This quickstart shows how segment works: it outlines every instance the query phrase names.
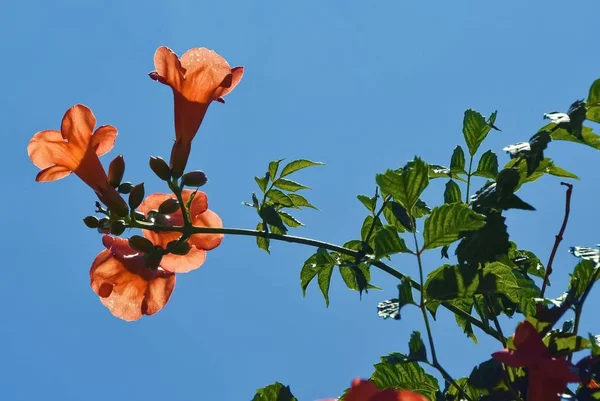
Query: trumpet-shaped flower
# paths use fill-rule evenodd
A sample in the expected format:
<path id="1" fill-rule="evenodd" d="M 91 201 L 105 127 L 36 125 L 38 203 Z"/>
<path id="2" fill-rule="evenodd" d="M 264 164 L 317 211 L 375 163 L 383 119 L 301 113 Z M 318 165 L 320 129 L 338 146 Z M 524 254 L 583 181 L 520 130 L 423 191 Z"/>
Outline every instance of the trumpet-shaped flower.
<path id="1" fill-rule="evenodd" d="M 513 340 L 516 350 L 506 349 L 493 353 L 493 358 L 507 366 L 528 368 L 528 401 L 545 401 L 560 400 L 560 394 L 565 392 L 568 383 L 581 381 L 576 373 L 578 369 L 565 359 L 553 357 L 534 326 L 527 321 L 523 321 L 517 328 Z"/>
<path id="2" fill-rule="evenodd" d="M 174 111 L 176 140 L 172 150 L 170 162 L 174 176 L 181 176 L 186 166 L 191 148 L 191 143 L 201 124 L 209 106 L 212 101 L 224 102 L 223 97 L 233 90 L 240 81 L 243 75 L 243 67 L 237 67 L 231 68 L 225 59 L 213 51 L 205 48 L 194 48 L 187 51 L 180 58 L 168 48 L 163 46 L 157 49 L 154 57 L 155 71 L 150 73 L 151 78 L 171 87 L 174 95 Z"/>
<path id="3" fill-rule="evenodd" d="M 60 179 L 74 172 L 78 177 L 95 191 L 100 200 L 120 215 L 126 215 L 128 206 L 115 189 L 108 182 L 108 178 L 99 158 L 113 148 L 117 132 L 116 128 L 110 125 L 99 126 L 93 133 L 96 122 L 95 116 L 88 107 L 79 104 L 70 108 L 63 117 L 60 131 L 54 130 L 45 130 L 36 133 L 30 141 L 27 148 L 28 154 L 33 164 L 42 170 L 36 175 L 36 181 L 52 181 Z"/>
<path id="4" fill-rule="evenodd" d="M 191 247 L 189 252 L 185 255 L 168 254 L 163 256 L 161 266 L 166 270 L 176 273 L 185 273 L 200 267 L 206 259 L 206 251 L 211 250 L 220 245 L 223 239 L 224 234 L 194 234 L 188 240 Z M 194 226 L 219 228 L 223 227 L 220 217 L 208 208 L 208 199 L 205 193 L 200 191 L 183 190 L 182 195 L 185 204 L 190 203 L 189 209 L 191 222 Z M 156 232 L 144 229 L 142 234 L 154 244 L 166 248 L 168 243 L 179 239 L 182 234 L 177 232 Z M 177 198 L 174 194 L 155 193 L 145 199 L 138 209 L 146 214 L 152 210 L 158 208 L 165 200 Z M 164 223 L 170 226 L 182 226 L 184 222 L 182 213 L 180 208 L 174 213 L 167 215 Z"/>
<path id="5" fill-rule="evenodd" d="M 407 390 L 398 390 L 392 389 L 380 390 L 372 381 L 355 378 L 352 383 L 352 385 L 345 397 L 345 401 L 429 401 L 427 397 L 415 392 Z M 320 401 L 335 401 L 338 399 L 326 399 Z"/>
<path id="6" fill-rule="evenodd" d="M 90 272 L 91 287 L 111 313 L 115 316 L 126 321 L 134 321 L 139 319 L 144 315 L 151 315 L 161 310 L 167 303 L 175 286 L 176 281 L 175 274 L 150 265 L 144 254 L 134 250 L 130 247 L 126 239 L 117 238 L 106 235 L 103 238 L 103 244 L 107 249 L 101 252 L 93 262 Z"/>

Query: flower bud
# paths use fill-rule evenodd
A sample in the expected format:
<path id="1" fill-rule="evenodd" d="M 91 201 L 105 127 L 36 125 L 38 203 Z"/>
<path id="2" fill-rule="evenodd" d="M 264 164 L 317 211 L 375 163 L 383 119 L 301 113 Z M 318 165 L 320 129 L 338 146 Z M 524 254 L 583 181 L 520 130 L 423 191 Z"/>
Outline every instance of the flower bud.
<path id="1" fill-rule="evenodd" d="M 134 216 L 135 220 L 140 221 L 145 221 L 146 218 L 144 214 L 141 212 L 137 210 L 134 212 Z"/>
<path id="2" fill-rule="evenodd" d="M 99 227 L 102 227 L 107 228 L 109 223 L 109 219 L 105 217 L 100 219 L 99 220 Z"/>
<path id="3" fill-rule="evenodd" d="M 130 192 L 128 200 L 129 206 L 132 210 L 136 209 L 142 202 L 145 194 L 144 183 L 140 183 L 132 188 L 131 192 Z"/>
<path id="4" fill-rule="evenodd" d="M 171 198 L 166 200 L 159 206 L 159 213 L 164 214 L 166 215 L 171 214 L 179 210 L 179 203 L 177 199 Z"/>
<path id="5" fill-rule="evenodd" d="M 178 255 L 184 255 L 188 254 L 191 248 L 191 247 L 187 241 L 183 242 L 179 242 L 178 240 L 170 241 L 167 245 L 167 251 L 168 251 L 173 254 Z"/>
<path id="6" fill-rule="evenodd" d="M 93 216 L 88 216 L 83 219 L 84 224 L 89 228 L 97 228 L 101 225 L 99 225 L 99 220 L 97 217 Z"/>
<path id="7" fill-rule="evenodd" d="M 149 163 L 150 167 L 155 174 L 162 180 L 167 182 L 171 177 L 171 170 L 166 162 L 162 158 L 151 156 Z"/>
<path id="8" fill-rule="evenodd" d="M 149 240 L 139 235 L 136 235 L 129 238 L 128 243 L 129 241 L 129 246 L 135 250 L 146 253 L 151 253 L 155 251 L 153 243 Z"/>
<path id="9" fill-rule="evenodd" d="M 187 173 L 182 176 L 182 185 L 190 187 L 198 187 L 202 186 L 207 183 L 207 178 L 205 173 L 201 171 L 193 171 L 188 173 Z"/>
<path id="10" fill-rule="evenodd" d="M 111 186 L 115 188 L 120 185 L 124 175 L 125 169 L 125 164 L 124 160 L 123 155 L 119 155 L 114 158 L 111 162 L 109 166 L 108 173 L 108 181 Z"/>
<path id="11" fill-rule="evenodd" d="M 160 249 L 156 249 L 151 252 L 144 255 L 145 262 L 147 267 L 156 270 L 159 266 L 162 259 L 163 253 L 164 252 Z"/>
<path id="12" fill-rule="evenodd" d="M 115 220 L 110 226 L 110 232 L 112 235 L 119 236 L 124 232 L 127 227 L 124 221 L 122 220 Z"/>
<path id="13" fill-rule="evenodd" d="M 121 183 L 118 187 L 118 192 L 122 194 L 126 194 L 130 193 L 133 188 L 133 184 L 130 182 L 123 182 L 125 183 Z"/>

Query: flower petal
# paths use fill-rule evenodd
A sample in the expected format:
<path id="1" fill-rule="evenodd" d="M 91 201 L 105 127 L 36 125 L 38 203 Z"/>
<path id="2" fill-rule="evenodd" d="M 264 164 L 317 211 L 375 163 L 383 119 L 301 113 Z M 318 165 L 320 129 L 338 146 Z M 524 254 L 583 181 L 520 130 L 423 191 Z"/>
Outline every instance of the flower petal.
<path id="1" fill-rule="evenodd" d="M 362 380 L 358 378 L 355 378 L 352 383 L 352 387 L 348 392 L 345 398 L 346 401 L 362 401 L 369 400 L 375 395 L 379 393 L 380 391 L 376 385 L 372 382 L 368 380 Z"/>
<path id="2" fill-rule="evenodd" d="M 36 176 L 36 182 L 44 182 L 55 181 L 63 178 L 67 176 L 73 172 L 69 169 L 62 166 L 52 166 L 47 168 L 40 171 Z"/>
<path id="3" fill-rule="evenodd" d="M 230 87 L 233 79 L 225 80 L 231 73 L 231 69 L 226 60 L 215 52 L 205 48 L 195 48 L 187 51 L 181 58 L 181 65 L 186 69 L 184 86 L 181 92 L 188 100 L 207 104 L 216 99 L 220 96 L 217 91 L 226 80 L 226 87 Z"/>
<path id="4" fill-rule="evenodd" d="M 69 150 L 75 159 L 80 160 L 83 158 L 84 154 L 88 147 L 96 122 L 96 118 L 90 109 L 84 105 L 79 104 L 70 108 L 64 115 L 61 125 L 61 131 L 63 138 L 69 142 Z"/>
<path id="5" fill-rule="evenodd" d="M 187 255 L 180 255 L 168 254 L 163 257 L 160 264 L 165 270 L 174 273 L 186 273 L 199 268 L 203 265 L 206 259 L 206 251 L 195 248 L 193 245 Z"/>
<path id="6" fill-rule="evenodd" d="M 224 234 L 195 234 L 190 237 L 190 244 L 194 245 L 197 248 L 207 250 L 211 250 L 219 246 L 224 238 Z M 210 210 L 207 210 L 203 213 L 198 215 L 193 218 L 193 225 L 199 227 L 206 227 L 223 228 L 222 221 L 218 215 Z"/>
<path id="7" fill-rule="evenodd" d="M 110 151 L 114 146 L 117 135 L 117 130 L 114 126 L 108 125 L 103 125 L 96 130 L 92 136 L 91 145 L 95 150 L 97 156 L 102 156 Z"/>
<path id="8" fill-rule="evenodd" d="M 29 142 L 27 148 L 28 155 L 34 165 L 41 169 L 49 167 L 56 164 L 66 164 L 74 168 L 76 167 L 76 163 L 68 163 L 71 158 L 68 152 L 67 144 L 59 131 L 53 130 L 45 130 L 36 133 Z"/>
<path id="9" fill-rule="evenodd" d="M 528 321 L 524 321 L 518 325 L 514 335 L 514 344 L 517 349 L 528 354 L 529 356 L 538 358 L 547 357 L 550 355 L 549 350 L 543 342 L 536 328 Z"/>
<path id="10" fill-rule="evenodd" d="M 406 390 L 399 390 L 387 389 L 369 399 L 369 401 L 428 401 L 430 400 L 421 394 L 412 391 Z"/>
<path id="11" fill-rule="evenodd" d="M 176 277 L 173 273 L 155 278 L 149 282 L 145 297 L 142 303 L 142 313 L 146 315 L 151 315 L 161 310 L 167 303 L 174 289 L 176 281 Z"/>
<path id="12" fill-rule="evenodd" d="M 175 198 L 175 195 L 171 195 L 162 193 L 153 193 L 144 199 L 138 208 L 138 210 L 146 214 L 152 210 L 157 210 L 162 203 L 166 200 L 171 198 Z"/>
<path id="13" fill-rule="evenodd" d="M 215 94 L 215 96 L 219 96 L 221 98 L 230 93 L 238 84 L 241 80 L 243 76 L 244 72 L 244 67 L 238 66 L 231 69 L 231 81 L 229 87 L 220 87 Z"/>
<path id="14" fill-rule="evenodd" d="M 170 86 L 175 90 L 180 91 L 181 89 L 181 84 L 183 80 L 183 75 L 185 72 L 176 54 L 170 49 L 164 46 L 162 46 L 156 50 L 154 57 L 155 70 L 165 83 Z"/>
<path id="15" fill-rule="evenodd" d="M 208 199 L 206 193 L 199 191 L 195 191 L 187 189 L 182 191 L 182 198 L 187 205 L 192 194 L 194 197 L 190 206 L 190 214 L 192 218 L 205 212 L 208 208 Z"/>

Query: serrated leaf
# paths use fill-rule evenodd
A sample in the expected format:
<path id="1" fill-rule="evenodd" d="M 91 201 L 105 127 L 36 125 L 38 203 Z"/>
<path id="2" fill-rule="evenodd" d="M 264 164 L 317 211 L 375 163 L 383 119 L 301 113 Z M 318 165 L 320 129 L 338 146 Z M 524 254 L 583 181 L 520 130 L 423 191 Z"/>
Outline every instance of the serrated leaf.
<path id="1" fill-rule="evenodd" d="M 308 202 L 308 200 L 302 196 L 297 194 L 287 194 L 288 198 L 292 200 L 294 207 L 300 208 L 303 207 L 308 207 L 313 209 L 318 210 L 317 208 Z"/>
<path id="2" fill-rule="evenodd" d="M 286 233 L 287 229 L 283 223 L 282 219 L 274 207 L 270 205 L 264 205 L 259 212 L 260 217 L 268 224 L 277 228 L 284 233 Z"/>
<path id="3" fill-rule="evenodd" d="M 357 198 L 371 213 L 375 213 L 376 204 L 377 200 L 377 197 L 369 197 L 365 195 L 357 195 Z"/>
<path id="4" fill-rule="evenodd" d="M 476 344 L 479 342 L 473 330 L 472 325 L 469 320 L 466 319 L 460 315 L 455 314 L 455 320 L 458 325 L 463 331 L 464 334 L 469 338 Z M 460 309 L 464 311 L 470 315 L 474 302 L 472 297 L 468 297 L 466 298 L 458 298 L 448 301 L 449 304 Z"/>
<path id="5" fill-rule="evenodd" d="M 270 243 L 270 239 L 266 237 L 263 237 L 257 236 L 256 239 L 257 246 L 261 249 L 265 250 L 268 253 L 270 253 L 269 247 Z M 265 229 L 262 222 L 259 222 L 256 228 L 257 231 L 265 231 Z"/>
<path id="6" fill-rule="evenodd" d="M 290 227 L 300 227 L 305 225 L 288 213 L 284 211 L 279 210 L 278 213 L 283 223 Z"/>
<path id="7" fill-rule="evenodd" d="M 294 203 L 292 199 L 286 194 L 279 190 L 276 189 L 272 189 L 268 191 L 267 196 L 268 199 L 277 204 L 281 205 L 285 207 L 290 207 L 294 206 Z"/>
<path id="8" fill-rule="evenodd" d="M 507 254 L 510 248 L 509 237 L 504 217 L 499 213 L 495 212 L 487 216 L 485 226 L 478 230 L 467 233 L 458 245 L 455 253 L 460 264 L 476 265 L 478 264 L 497 260 L 498 257 Z"/>
<path id="9" fill-rule="evenodd" d="M 405 389 L 414 391 L 419 393 L 431 400 L 436 400 L 439 393 L 439 385 L 437 379 L 426 373 L 420 365 L 416 362 L 406 362 L 406 356 L 397 353 L 381 358 L 381 362 L 375 365 L 375 371 L 370 379 L 379 389 Z"/>
<path id="10" fill-rule="evenodd" d="M 488 134 L 491 129 L 490 125 L 480 113 L 471 109 L 467 109 L 464 114 L 463 125 L 463 133 L 470 155 L 474 156 L 481 144 Z M 489 120 L 492 125 L 495 121 L 496 112 L 494 112 Z"/>
<path id="11" fill-rule="evenodd" d="M 544 158 L 540 163 L 535 171 L 528 175 L 527 168 L 527 164 L 523 162 L 519 162 L 519 159 L 514 159 L 510 161 L 505 165 L 505 169 L 509 169 L 512 168 L 518 171 L 520 179 L 515 191 L 517 191 L 523 184 L 535 181 L 543 176 L 543 174 L 550 174 L 556 176 L 567 178 L 579 179 L 576 175 L 555 165 L 552 159 Z"/>
<path id="12" fill-rule="evenodd" d="M 425 294 L 428 300 L 438 300 L 442 301 L 455 299 L 472 297 L 477 291 L 479 284 L 479 278 L 477 275 L 477 270 L 471 266 L 466 266 L 448 265 L 446 264 L 428 274 L 424 288 Z"/>
<path id="13" fill-rule="evenodd" d="M 493 262 L 485 265 L 483 271 L 483 276 L 480 282 L 478 292 L 491 294 L 495 294 L 499 293 L 504 295 L 511 301 L 518 304 L 519 303 L 522 292 L 515 274 L 511 268 L 499 262 Z"/>
<path id="14" fill-rule="evenodd" d="M 388 223 L 396 228 L 399 232 L 403 232 L 407 230 L 412 232 L 413 229 L 412 220 L 408 215 L 405 208 L 398 203 L 393 201 L 388 201 L 385 206 L 383 210 L 383 214 L 385 218 Z"/>
<path id="15" fill-rule="evenodd" d="M 278 188 L 294 192 L 303 189 L 311 189 L 308 187 L 291 180 L 283 178 L 280 178 L 275 181 L 273 185 Z"/>
<path id="16" fill-rule="evenodd" d="M 252 401 L 297 401 L 297 398 L 293 396 L 289 386 L 286 386 L 279 382 L 270 385 L 263 388 L 257 390 L 257 392 Z"/>
<path id="17" fill-rule="evenodd" d="M 271 161 L 269 164 L 268 168 L 269 176 L 271 180 L 274 180 L 277 174 L 280 162 L 284 160 L 285 159 L 279 159 L 281 160 Z"/>
<path id="18" fill-rule="evenodd" d="M 413 331 L 410 338 L 409 343 L 409 359 L 420 361 L 427 361 L 427 356 L 426 352 L 425 345 L 422 339 L 419 331 Z"/>
<path id="19" fill-rule="evenodd" d="M 462 196 L 460 188 L 455 181 L 451 179 L 447 182 L 445 186 L 444 197 L 444 202 L 448 204 L 453 203 L 462 202 Z"/>
<path id="20" fill-rule="evenodd" d="M 600 78 L 594 81 L 589 90 L 588 98 L 586 102 L 587 110 L 586 115 L 586 119 L 593 121 L 600 124 Z"/>
<path id="21" fill-rule="evenodd" d="M 254 178 L 260 189 L 263 194 L 266 190 L 268 181 L 269 181 L 268 175 L 263 176 L 265 177 L 261 177 L 255 176 Z"/>
<path id="22" fill-rule="evenodd" d="M 370 288 L 369 284 L 370 280 L 370 267 L 367 263 L 362 263 L 358 265 L 353 264 L 346 266 L 340 266 L 339 270 L 341 275 L 344 282 L 348 288 L 360 292 L 365 291 Z"/>
<path id="23" fill-rule="evenodd" d="M 411 252 L 406 245 L 403 239 L 399 237 L 396 229 L 389 225 L 375 228 L 371 237 L 370 244 L 373 249 L 376 258 L 379 258 L 402 252 L 406 252 L 411 253 Z"/>
<path id="24" fill-rule="evenodd" d="M 375 229 L 383 227 L 380 218 L 374 219 L 374 217 L 369 215 L 365 219 L 361 228 L 361 239 L 366 242 L 370 242 L 369 240 L 373 233 Z"/>
<path id="25" fill-rule="evenodd" d="M 574 296 L 577 297 L 581 296 L 585 291 L 587 287 L 590 283 L 592 277 L 595 272 L 596 268 L 596 263 L 590 260 L 583 259 L 576 265 L 573 272 L 570 276 L 569 289 L 574 291 Z"/>
<path id="26" fill-rule="evenodd" d="M 562 140 L 584 144 L 596 149 L 600 150 L 600 136 L 593 132 L 592 128 L 588 127 L 582 127 L 582 139 L 579 139 L 575 136 L 570 134 L 567 130 L 563 128 L 559 128 L 553 131 L 551 135 L 552 139 L 557 140 Z M 551 123 L 540 130 L 548 129 L 552 130 L 555 124 Z"/>
<path id="27" fill-rule="evenodd" d="M 431 249 L 450 244 L 460 238 L 463 233 L 479 229 L 485 225 L 485 216 L 474 212 L 466 204 L 453 203 L 434 208 L 430 216 L 425 220 L 424 231 L 424 244 L 423 249 Z"/>
<path id="28" fill-rule="evenodd" d="M 455 380 L 456 383 L 471 400 L 476 400 L 485 399 L 484 397 L 490 393 L 487 389 L 480 389 L 473 386 L 469 384 L 468 378 L 461 378 Z M 448 387 L 446 394 L 449 401 L 458 401 L 463 399 L 462 394 L 452 385 Z"/>
<path id="29" fill-rule="evenodd" d="M 324 297 L 327 308 L 330 303 L 328 294 L 330 285 L 331 278 L 334 267 L 330 266 L 331 267 L 326 267 L 322 269 L 318 272 L 318 284 Z"/>
<path id="30" fill-rule="evenodd" d="M 409 215 L 413 214 L 414 208 L 422 193 L 428 185 L 429 179 L 428 166 L 420 158 L 416 158 L 410 163 L 410 167 L 405 167 L 401 174 L 390 170 L 383 174 L 376 175 L 376 181 L 383 193 L 392 195 L 395 201 L 401 204 L 407 211 Z"/>
<path id="31" fill-rule="evenodd" d="M 457 145 L 454 150 L 451 158 L 450 167 L 450 172 L 457 174 L 466 174 L 465 167 L 465 155 L 463 150 L 461 146 Z"/>
<path id="32" fill-rule="evenodd" d="M 299 159 L 293 161 L 289 163 L 282 169 L 280 177 L 284 177 L 293 173 L 299 170 L 313 166 L 325 165 L 321 162 L 314 162 L 309 160 L 303 159 Z"/>
<path id="33" fill-rule="evenodd" d="M 473 174 L 473 175 L 491 179 L 495 180 L 498 174 L 498 160 L 496 154 L 492 151 L 488 149 L 481 157 L 478 164 L 477 170 Z"/>

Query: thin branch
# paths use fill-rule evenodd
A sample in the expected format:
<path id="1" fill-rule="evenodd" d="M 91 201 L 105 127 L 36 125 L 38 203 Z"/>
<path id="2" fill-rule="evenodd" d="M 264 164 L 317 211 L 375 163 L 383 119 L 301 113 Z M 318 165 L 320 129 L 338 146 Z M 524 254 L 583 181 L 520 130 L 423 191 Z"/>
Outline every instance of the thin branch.
<path id="1" fill-rule="evenodd" d="M 570 207 L 573 185 L 565 182 L 559 183 L 567 187 L 565 205 L 565 213 L 562 225 L 558 234 L 556 235 L 554 245 L 548 262 L 546 267 L 546 271 L 543 282 L 540 294 L 540 297 L 543 298 L 547 287 L 550 275 L 552 272 L 552 265 L 560 243 L 563 239 L 563 237 L 568 221 L 570 213 Z"/>

